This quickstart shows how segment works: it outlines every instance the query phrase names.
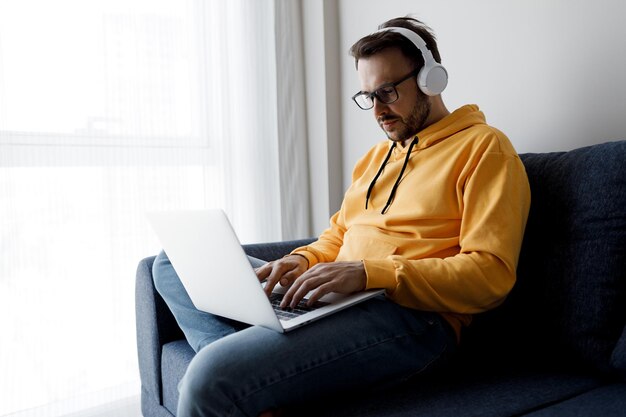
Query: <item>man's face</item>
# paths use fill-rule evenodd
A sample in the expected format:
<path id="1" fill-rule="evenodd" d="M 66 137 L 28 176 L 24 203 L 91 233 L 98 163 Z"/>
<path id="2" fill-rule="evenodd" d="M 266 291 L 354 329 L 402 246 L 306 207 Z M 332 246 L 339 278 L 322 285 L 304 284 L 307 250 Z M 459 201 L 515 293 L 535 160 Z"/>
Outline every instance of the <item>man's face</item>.
<path id="1" fill-rule="evenodd" d="M 375 98 L 373 110 L 375 118 L 390 140 L 401 142 L 405 145 L 408 140 L 425 127 L 426 121 L 430 113 L 431 106 L 429 97 L 419 90 L 415 78 L 411 78 L 397 85 L 396 89 L 399 97 L 397 101 L 386 105 Z M 358 63 L 358 72 L 362 92 L 372 92 L 376 90 L 382 85 L 400 80 L 414 69 L 410 61 L 405 58 L 398 48 L 388 48 L 370 57 L 360 59 Z"/>

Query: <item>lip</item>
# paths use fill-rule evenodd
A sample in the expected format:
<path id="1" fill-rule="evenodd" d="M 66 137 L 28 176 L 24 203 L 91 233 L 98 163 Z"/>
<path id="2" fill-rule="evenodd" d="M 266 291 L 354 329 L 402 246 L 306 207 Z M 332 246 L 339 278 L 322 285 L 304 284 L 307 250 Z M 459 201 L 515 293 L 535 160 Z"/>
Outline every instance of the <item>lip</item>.
<path id="1" fill-rule="evenodd" d="M 387 130 L 392 127 L 393 127 L 393 125 L 397 123 L 398 120 L 396 119 L 390 119 L 382 122 L 382 124 L 383 128 Z"/>

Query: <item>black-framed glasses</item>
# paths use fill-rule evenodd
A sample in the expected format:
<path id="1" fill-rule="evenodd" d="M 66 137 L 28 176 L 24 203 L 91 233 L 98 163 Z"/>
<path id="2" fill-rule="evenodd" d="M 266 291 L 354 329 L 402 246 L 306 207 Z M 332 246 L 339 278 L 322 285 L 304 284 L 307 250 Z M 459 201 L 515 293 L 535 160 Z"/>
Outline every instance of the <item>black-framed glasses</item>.
<path id="1" fill-rule="evenodd" d="M 383 84 L 373 92 L 363 92 L 361 91 L 352 96 L 352 100 L 363 110 L 370 110 L 374 105 L 374 97 L 384 104 L 390 104 L 398 100 L 399 96 L 396 87 L 398 85 L 412 77 L 415 77 L 419 71 L 416 69 L 398 81 L 390 83 Z"/>

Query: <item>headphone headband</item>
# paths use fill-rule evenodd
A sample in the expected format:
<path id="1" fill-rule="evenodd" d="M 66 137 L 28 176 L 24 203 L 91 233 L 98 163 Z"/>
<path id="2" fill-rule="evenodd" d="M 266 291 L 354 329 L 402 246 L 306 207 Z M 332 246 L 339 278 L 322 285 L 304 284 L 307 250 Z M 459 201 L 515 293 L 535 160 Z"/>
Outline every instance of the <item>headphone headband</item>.
<path id="1" fill-rule="evenodd" d="M 447 70 L 440 64 L 436 62 L 431 52 L 428 48 L 425 42 L 418 34 L 411 30 L 403 27 L 386 27 L 374 33 L 387 32 L 392 32 L 400 34 L 412 42 L 421 53 L 424 60 L 424 65 L 420 70 L 417 76 L 418 86 L 422 92 L 430 96 L 440 95 L 446 87 L 448 80 Z"/>

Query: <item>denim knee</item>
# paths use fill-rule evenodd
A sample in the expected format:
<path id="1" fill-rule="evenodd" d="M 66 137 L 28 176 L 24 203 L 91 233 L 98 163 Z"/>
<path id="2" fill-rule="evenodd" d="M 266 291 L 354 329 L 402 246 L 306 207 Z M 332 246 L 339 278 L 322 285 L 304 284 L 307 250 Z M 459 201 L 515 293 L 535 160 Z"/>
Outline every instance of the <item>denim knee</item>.
<path id="1" fill-rule="evenodd" d="M 173 272 L 173 268 L 167 256 L 163 250 L 156 256 L 152 268 L 152 275 L 155 288 L 160 294 L 166 285 L 168 276 L 168 272 L 171 273 Z M 171 272 L 167 270 L 171 268 Z"/>
<path id="2" fill-rule="evenodd" d="M 237 375 L 241 374 L 240 370 L 241 360 L 230 353 L 227 344 L 215 343 L 201 350 L 193 359 L 179 385 L 180 394 L 178 412 L 178 416 L 223 416 L 238 415 L 236 401 L 244 394 Z"/>

